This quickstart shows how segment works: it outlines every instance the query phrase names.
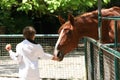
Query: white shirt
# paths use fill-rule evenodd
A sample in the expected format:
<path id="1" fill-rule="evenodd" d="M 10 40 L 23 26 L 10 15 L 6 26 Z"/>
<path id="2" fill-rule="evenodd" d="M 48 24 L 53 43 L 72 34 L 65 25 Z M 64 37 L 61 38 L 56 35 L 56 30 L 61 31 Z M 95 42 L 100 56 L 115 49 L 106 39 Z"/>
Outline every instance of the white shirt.
<path id="1" fill-rule="evenodd" d="M 36 44 L 32 43 L 25 39 L 25 41 L 24 39 L 21 43 L 17 44 L 16 49 L 16 53 L 11 50 L 9 51 L 10 55 L 10 56 L 13 60 L 17 60 L 19 64 L 19 77 L 23 80 L 40 80 L 39 76 L 38 61 L 38 57 L 42 58 L 43 59 L 52 59 L 53 57 L 52 55 L 45 53 L 41 45 L 40 44 Z"/>

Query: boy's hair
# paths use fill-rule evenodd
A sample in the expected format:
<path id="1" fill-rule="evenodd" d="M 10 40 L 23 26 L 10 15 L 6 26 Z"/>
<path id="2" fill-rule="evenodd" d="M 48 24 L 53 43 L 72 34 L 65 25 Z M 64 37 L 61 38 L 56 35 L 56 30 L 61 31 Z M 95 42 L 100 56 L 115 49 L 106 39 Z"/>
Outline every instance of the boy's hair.
<path id="1" fill-rule="evenodd" d="M 31 40 L 35 35 L 36 34 L 36 30 L 31 26 L 26 26 L 23 30 L 23 35 L 26 39 L 30 39 Z"/>

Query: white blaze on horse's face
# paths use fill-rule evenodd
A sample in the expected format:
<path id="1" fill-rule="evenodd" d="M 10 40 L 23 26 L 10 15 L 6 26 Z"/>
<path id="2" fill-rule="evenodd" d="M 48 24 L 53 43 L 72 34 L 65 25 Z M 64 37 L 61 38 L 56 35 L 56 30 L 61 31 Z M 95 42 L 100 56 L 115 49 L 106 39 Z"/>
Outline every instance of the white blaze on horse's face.
<path id="1" fill-rule="evenodd" d="M 57 56 L 59 51 L 58 48 L 58 46 L 62 38 L 62 35 L 64 30 L 60 30 L 62 31 L 60 32 L 59 37 L 57 41 L 55 46 L 54 55 Z"/>

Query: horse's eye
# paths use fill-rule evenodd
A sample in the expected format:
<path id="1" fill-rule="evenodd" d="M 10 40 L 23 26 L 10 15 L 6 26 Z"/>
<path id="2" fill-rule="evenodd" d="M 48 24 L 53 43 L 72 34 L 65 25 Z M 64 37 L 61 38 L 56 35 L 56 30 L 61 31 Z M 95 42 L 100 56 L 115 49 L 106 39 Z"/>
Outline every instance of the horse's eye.
<path id="1" fill-rule="evenodd" d="M 71 35 L 71 30 L 69 30 L 67 34 Z"/>
<path id="2" fill-rule="evenodd" d="M 71 30 L 67 30 L 66 33 L 68 36 L 69 38 L 71 36 L 72 32 Z"/>

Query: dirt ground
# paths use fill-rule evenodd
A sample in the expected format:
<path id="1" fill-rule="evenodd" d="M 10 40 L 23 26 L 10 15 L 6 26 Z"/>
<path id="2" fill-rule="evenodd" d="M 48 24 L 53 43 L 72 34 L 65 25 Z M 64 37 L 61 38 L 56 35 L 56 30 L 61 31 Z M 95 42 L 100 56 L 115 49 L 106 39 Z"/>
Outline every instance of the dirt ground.
<path id="1" fill-rule="evenodd" d="M 85 64 L 84 55 L 79 55 L 75 57 L 66 57 L 62 60 L 64 61 L 59 62 L 50 60 L 41 60 L 40 58 L 39 62 L 39 66 L 40 76 L 43 80 L 85 80 Z M 1 60 L 0 58 L 0 80 L 18 80 L 18 66 L 17 62 L 14 61 L 10 59 L 3 59 Z"/>

